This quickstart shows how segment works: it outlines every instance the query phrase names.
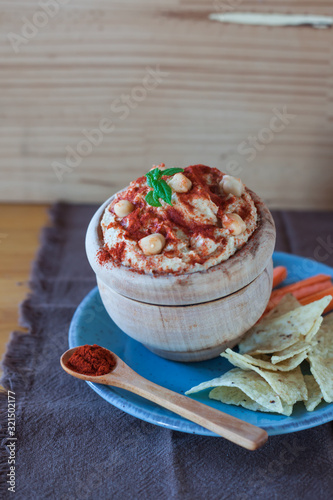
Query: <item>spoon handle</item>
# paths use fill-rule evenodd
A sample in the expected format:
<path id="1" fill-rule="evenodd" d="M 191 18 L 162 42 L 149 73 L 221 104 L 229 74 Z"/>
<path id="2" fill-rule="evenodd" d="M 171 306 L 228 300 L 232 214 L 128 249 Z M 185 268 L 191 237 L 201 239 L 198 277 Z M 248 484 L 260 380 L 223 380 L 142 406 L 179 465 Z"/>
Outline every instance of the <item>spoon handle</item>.
<path id="1" fill-rule="evenodd" d="M 196 423 L 209 430 L 247 449 L 252 450 L 258 449 L 267 441 L 268 437 L 267 432 L 260 428 L 189 398 L 157 385 L 140 376 L 132 370 L 126 370 L 126 377 L 123 376 L 116 381 L 113 377 L 111 384 L 125 389 L 141 396 L 191 421 Z"/>

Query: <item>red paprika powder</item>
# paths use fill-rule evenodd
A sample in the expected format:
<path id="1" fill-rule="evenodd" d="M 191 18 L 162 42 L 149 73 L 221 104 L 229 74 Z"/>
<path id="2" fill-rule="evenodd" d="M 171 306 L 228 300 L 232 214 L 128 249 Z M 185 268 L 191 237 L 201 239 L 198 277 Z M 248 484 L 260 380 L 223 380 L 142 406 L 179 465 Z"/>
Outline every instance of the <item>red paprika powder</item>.
<path id="1" fill-rule="evenodd" d="M 116 360 L 109 351 L 95 344 L 93 345 L 84 345 L 77 348 L 68 361 L 67 366 L 72 370 L 85 375 L 98 376 L 106 374 L 113 370 L 116 364 Z"/>

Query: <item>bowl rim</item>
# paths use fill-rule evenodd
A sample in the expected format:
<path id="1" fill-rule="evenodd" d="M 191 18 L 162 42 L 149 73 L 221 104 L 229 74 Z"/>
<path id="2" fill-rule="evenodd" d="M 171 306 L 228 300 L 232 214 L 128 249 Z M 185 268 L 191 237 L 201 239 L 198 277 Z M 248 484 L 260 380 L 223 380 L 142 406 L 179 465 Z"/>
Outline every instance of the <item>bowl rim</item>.
<path id="1" fill-rule="evenodd" d="M 259 225 L 246 244 L 228 259 L 204 271 L 180 274 L 143 274 L 122 265 L 116 267 L 108 263 L 100 264 L 97 258 L 97 253 L 103 246 L 102 232 L 100 224 L 104 211 L 118 193 L 122 192 L 126 187 L 107 199 L 97 210 L 90 221 L 86 234 L 85 244 L 88 261 L 98 278 L 119 293 L 129 298 L 150 304 L 171 305 L 187 305 L 215 300 L 231 294 L 249 284 L 263 272 L 272 256 L 275 246 L 276 234 L 274 220 L 269 210 L 263 201 L 252 191 L 247 189 L 254 201 L 259 215 Z M 237 275 L 237 280 L 233 277 Z"/>

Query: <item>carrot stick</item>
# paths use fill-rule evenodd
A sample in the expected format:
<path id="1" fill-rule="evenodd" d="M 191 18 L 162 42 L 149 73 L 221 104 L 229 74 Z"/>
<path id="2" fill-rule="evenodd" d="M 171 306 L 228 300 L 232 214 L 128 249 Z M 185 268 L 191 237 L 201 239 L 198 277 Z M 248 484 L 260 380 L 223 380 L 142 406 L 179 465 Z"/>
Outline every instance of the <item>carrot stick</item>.
<path id="1" fill-rule="evenodd" d="M 320 274 L 295 283 L 290 285 L 285 286 L 277 290 L 273 291 L 274 296 L 275 295 L 281 295 L 283 296 L 288 293 L 292 293 L 306 286 L 310 286 L 323 282 L 331 281 L 331 276 L 322 274 Z"/>
<path id="2" fill-rule="evenodd" d="M 314 302 L 323 298 L 326 296 L 331 295 L 332 299 L 330 303 L 325 310 L 324 313 L 330 312 L 333 308 L 333 285 L 331 288 L 321 291 L 309 296 L 304 298 L 300 300 L 301 305 L 306 305 L 310 303 Z"/>
<path id="3" fill-rule="evenodd" d="M 319 282 L 304 286 L 291 292 L 297 299 L 301 299 L 314 294 L 323 290 L 330 288 L 332 285 L 331 279 L 327 277 L 327 280 L 323 281 L 319 281 Z M 282 288 L 272 292 L 272 297 L 274 298 L 275 296 L 280 297 L 285 295 L 284 291 L 282 294 L 282 289 L 287 287 Z"/>
<path id="4" fill-rule="evenodd" d="M 281 300 L 286 294 L 291 293 L 299 300 L 306 298 L 322 291 L 328 292 L 332 286 L 331 277 L 327 275 L 318 275 L 281 288 L 277 290 L 273 290 L 269 302 L 263 315 L 264 316 L 277 306 Z"/>
<path id="5" fill-rule="evenodd" d="M 286 267 L 282 266 L 278 266 L 274 268 L 273 273 L 273 288 L 274 288 L 284 281 L 287 277 L 287 271 Z"/>
<path id="6" fill-rule="evenodd" d="M 263 316 L 264 316 L 277 306 L 282 299 L 284 297 L 281 295 L 277 295 L 279 296 L 272 297 L 272 295 L 267 306 L 263 314 Z"/>

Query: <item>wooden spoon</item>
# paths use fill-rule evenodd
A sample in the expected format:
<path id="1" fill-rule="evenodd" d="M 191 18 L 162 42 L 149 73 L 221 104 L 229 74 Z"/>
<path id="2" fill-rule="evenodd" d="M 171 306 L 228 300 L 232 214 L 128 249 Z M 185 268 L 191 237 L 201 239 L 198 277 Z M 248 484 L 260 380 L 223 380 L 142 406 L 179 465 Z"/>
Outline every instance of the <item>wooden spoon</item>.
<path id="1" fill-rule="evenodd" d="M 69 374 L 77 378 L 95 383 L 114 386 L 132 392 L 161 406 L 189 420 L 194 422 L 211 431 L 249 450 L 255 450 L 262 446 L 268 439 L 268 435 L 266 431 L 249 423 L 243 421 L 213 408 L 160 386 L 142 377 L 135 372 L 116 355 L 110 351 L 116 362 L 115 366 L 111 372 L 101 376 L 90 376 L 79 373 L 70 369 L 67 365 L 69 359 L 77 348 L 72 348 L 64 353 L 61 357 L 60 362 L 63 369 Z"/>

